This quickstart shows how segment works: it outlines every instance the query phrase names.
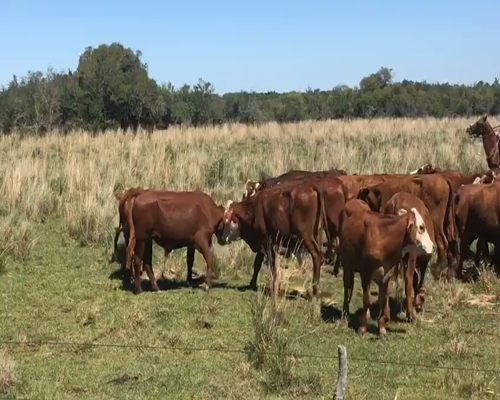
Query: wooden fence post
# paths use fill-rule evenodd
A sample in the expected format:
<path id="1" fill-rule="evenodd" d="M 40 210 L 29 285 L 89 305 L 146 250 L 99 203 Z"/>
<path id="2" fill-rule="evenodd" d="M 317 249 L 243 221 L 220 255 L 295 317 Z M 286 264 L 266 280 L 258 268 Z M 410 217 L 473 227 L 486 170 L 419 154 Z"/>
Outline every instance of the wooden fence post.
<path id="1" fill-rule="evenodd" d="M 347 354 L 346 347 L 339 345 L 338 348 L 338 377 L 336 391 L 334 399 L 339 400 L 344 400 L 344 397 L 347 384 Z"/>

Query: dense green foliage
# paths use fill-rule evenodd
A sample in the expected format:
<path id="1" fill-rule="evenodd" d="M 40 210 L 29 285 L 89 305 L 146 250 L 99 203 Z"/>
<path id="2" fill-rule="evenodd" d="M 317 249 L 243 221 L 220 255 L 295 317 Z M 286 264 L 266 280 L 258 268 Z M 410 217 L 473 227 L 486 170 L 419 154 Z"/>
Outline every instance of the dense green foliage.
<path id="1" fill-rule="evenodd" d="M 8 133 L 15 129 L 35 133 L 43 133 L 57 128 L 65 132 L 78 128 L 97 131 L 122 127 L 136 129 L 140 125 L 146 129 L 165 128 L 172 124 L 183 124 L 196 126 L 226 122 L 259 123 L 271 121 L 286 122 L 358 117 L 365 118 L 379 117 L 464 116 L 485 113 L 500 114 L 500 84 L 497 78 L 492 84 L 481 81 L 473 85 L 432 84 L 412 81 L 393 82 L 391 69 L 383 67 L 377 72 L 361 79 L 359 87 L 338 86 L 329 91 L 313 90 L 284 93 L 269 92 L 265 93 L 243 92 L 218 95 L 211 84 L 200 79 L 195 86 L 186 85 L 176 89 L 172 84 L 159 84 L 148 76 L 147 65 L 141 61 L 141 51 L 135 52 L 116 43 L 95 48 L 88 47 L 80 57 L 76 71 L 57 72 L 50 68 L 46 73 L 29 71 L 27 75 L 19 80 L 15 75 L 11 81 L 0 93 L 0 132 Z"/>

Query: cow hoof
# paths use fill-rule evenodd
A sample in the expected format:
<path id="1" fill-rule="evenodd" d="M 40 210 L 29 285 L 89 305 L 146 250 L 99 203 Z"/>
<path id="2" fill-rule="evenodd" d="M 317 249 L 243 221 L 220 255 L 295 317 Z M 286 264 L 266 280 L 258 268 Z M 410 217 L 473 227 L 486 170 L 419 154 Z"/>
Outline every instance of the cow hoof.
<path id="1" fill-rule="evenodd" d="M 383 342 L 385 342 L 387 339 L 387 335 L 384 331 L 384 333 L 380 333 L 379 336 L 380 340 Z"/>
<path id="2" fill-rule="evenodd" d="M 209 292 L 210 288 L 209 287 L 206 283 L 203 283 L 201 286 L 201 287 L 205 292 Z"/>

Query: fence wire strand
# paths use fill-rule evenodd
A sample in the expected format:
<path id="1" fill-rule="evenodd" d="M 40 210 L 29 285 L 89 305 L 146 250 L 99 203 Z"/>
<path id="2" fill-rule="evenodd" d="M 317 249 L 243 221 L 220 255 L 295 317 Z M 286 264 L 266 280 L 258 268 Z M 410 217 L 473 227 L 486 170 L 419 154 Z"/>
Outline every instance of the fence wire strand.
<path id="1" fill-rule="evenodd" d="M 68 347 L 75 346 L 79 347 L 112 348 L 142 349 L 151 350 L 183 351 L 190 352 L 210 352 L 227 353 L 246 354 L 245 349 L 217 348 L 191 347 L 163 346 L 139 345 L 129 344 L 107 343 L 83 342 L 36 341 L 8 341 L 0 340 L 0 346 L 61 346 Z M 348 361 L 401 366 L 429 369 L 439 369 L 460 371 L 490 373 L 500 374 L 500 369 L 471 368 L 467 367 L 452 366 L 425 364 L 410 362 L 388 360 L 372 359 L 349 355 Z M 338 360 L 338 355 L 320 354 L 309 354 L 293 353 L 286 356 L 300 358 L 321 359 Z M 277 355 L 277 353 L 271 352 L 266 352 L 267 355 Z"/>

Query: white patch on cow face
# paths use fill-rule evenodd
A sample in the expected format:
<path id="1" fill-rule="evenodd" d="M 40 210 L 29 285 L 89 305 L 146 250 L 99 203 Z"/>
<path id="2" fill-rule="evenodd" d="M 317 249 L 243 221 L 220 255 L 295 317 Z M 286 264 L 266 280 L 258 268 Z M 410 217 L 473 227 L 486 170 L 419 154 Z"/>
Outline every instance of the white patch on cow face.
<path id="1" fill-rule="evenodd" d="M 223 219 L 224 228 L 221 237 L 221 244 L 228 244 L 239 239 L 240 239 L 239 224 L 234 221 L 233 215 L 233 210 L 229 208 L 230 205 L 228 201 L 229 206 L 226 209 Z"/>
<path id="2" fill-rule="evenodd" d="M 431 239 L 429 235 L 423 219 L 421 215 L 415 207 L 410 210 L 415 214 L 415 224 L 417 229 L 416 238 L 416 246 L 423 250 L 428 254 L 432 254 L 435 246 Z"/>
<path id="3" fill-rule="evenodd" d="M 420 169 L 421 168 L 419 168 L 415 170 L 410 172 L 410 175 L 413 175 L 418 173 Z"/>
<path id="4" fill-rule="evenodd" d="M 472 184 L 479 184 L 481 183 L 481 179 L 480 177 L 476 177 Z"/>

